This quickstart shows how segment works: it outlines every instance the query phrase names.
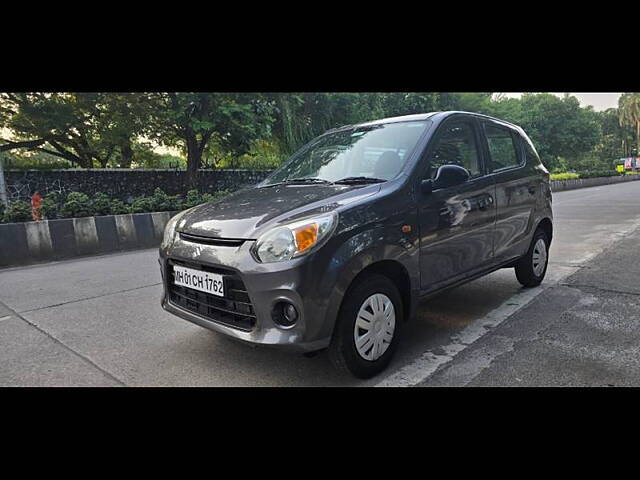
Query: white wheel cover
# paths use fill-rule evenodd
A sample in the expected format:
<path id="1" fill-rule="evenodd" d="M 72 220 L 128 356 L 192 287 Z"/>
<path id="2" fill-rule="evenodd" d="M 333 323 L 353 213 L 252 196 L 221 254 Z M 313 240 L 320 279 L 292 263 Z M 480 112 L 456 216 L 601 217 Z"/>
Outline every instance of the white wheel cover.
<path id="1" fill-rule="evenodd" d="M 545 268 L 547 260 L 547 250 L 545 241 L 541 238 L 539 238 L 534 246 L 532 257 L 532 265 L 534 273 L 537 277 L 541 276 Z"/>
<path id="2" fill-rule="evenodd" d="M 370 361 L 374 361 L 381 357 L 387 350 L 393 338 L 396 320 L 395 309 L 392 301 L 384 294 L 378 293 L 371 296 L 364 301 L 358 312 L 354 329 L 354 339 L 357 352 L 364 359 Z"/>

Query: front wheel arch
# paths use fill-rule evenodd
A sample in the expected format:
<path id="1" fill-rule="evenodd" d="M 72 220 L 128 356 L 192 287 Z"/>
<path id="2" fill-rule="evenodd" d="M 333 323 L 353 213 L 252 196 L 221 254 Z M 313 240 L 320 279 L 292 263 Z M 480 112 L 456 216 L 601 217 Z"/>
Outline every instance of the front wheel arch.
<path id="1" fill-rule="evenodd" d="M 419 280 L 418 259 L 419 251 L 418 247 L 407 248 L 397 244 L 383 243 L 379 241 L 383 233 L 381 229 L 362 231 L 345 241 L 341 245 L 332 256 L 330 274 L 325 279 L 328 285 L 325 304 L 327 305 L 322 326 L 318 336 L 329 339 L 333 334 L 335 323 L 347 292 L 356 277 L 371 268 L 384 270 L 383 274 L 389 276 L 389 272 L 402 272 L 402 275 L 393 276 L 392 280 L 402 278 L 401 285 L 409 285 L 408 289 L 402 290 L 403 304 L 407 304 L 408 308 L 403 316 L 410 318 L 415 314 L 416 304 L 414 300 L 419 294 Z"/>
<path id="2" fill-rule="evenodd" d="M 401 335 L 403 320 L 396 321 L 392 336 L 381 356 L 377 356 L 375 352 L 384 340 L 380 335 L 386 330 L 379 329 L 381 319 L 369 318 L 378 325 L 370 324 L 368 335 L 358 338 L 358 312 L 367 303 L 367 298 L 379 293 L 385 295 L 404 316 L 403 303 L 398 288 L 387 276 L 373 273 L 369 276 L 361 276 L 352 284 L 351 295 L 345 296 L 345 301 L 341 307 L 328 350 L 328 354 L 331 361 L 338 370 L 348 372 L 359 378 L 366 379 L 378 374 L 386 368 L 391 360 Z M 367 348 L 367 343 L 373 350 L 373 358 L 367 358 L 363 353 Z M 363 340 L 369 337 L 362 346 L 362 352 L 357 344 L 359 340 Z M 375 315 L 375 311 L 369 313 Z"/>

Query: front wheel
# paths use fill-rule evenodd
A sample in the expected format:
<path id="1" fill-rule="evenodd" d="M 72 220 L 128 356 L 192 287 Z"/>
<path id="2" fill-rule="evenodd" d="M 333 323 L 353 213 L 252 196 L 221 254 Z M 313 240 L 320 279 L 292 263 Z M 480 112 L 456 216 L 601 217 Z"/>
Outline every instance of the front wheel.
<path id="1" fill-rule="evenodd" d="M 549 242 L 546 234 L 542 229 L 538 229 L 535 233 L 532 242 L 528 251 L 518 262 L 515 267 L 516 277 L 521 284 L 526 287 L 535 287 L 541 283 L 546 273 L 548 262 L 548 258 Z"/>
<path id="2" fill-rule="evenodd" d="M 347 293 L 338 317 L 334 333 L 329 349 L 329 356 L 333 364 L 340 370 L 347 371 L 359 378 L 367 379 L 376 375 L 386 368 L 390 361 L 398 341 L 403 315 L 403 306 L 400 294 L 395 286 L 386 276 L 374 274 L 360 279 Z"/>

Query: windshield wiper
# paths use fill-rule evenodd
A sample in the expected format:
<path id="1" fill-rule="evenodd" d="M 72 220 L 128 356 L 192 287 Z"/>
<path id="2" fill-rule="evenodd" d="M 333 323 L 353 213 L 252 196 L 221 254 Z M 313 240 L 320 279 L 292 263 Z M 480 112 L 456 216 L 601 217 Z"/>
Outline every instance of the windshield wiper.
<path id="1" fill-rule="evenodd" d="M 271 187 L 281 185 L 311 184 L 342 184 L 346 185 L 365 184 L 369 184 L 386 182 L 387 180 L 378 178 L 362 176 L 355 176 L 351 177 L 347 177 L 333 182 L 323 179 L 315 177 L 307 177 L 288 179 L 281 182 L 270 184 L 262 185 L 261 188 Z"/>
<path id="2" fill-rule="evenodd" d="M 346 177 L 342 179 L 338 180 L 332 183 L 339 184 L 365 184 L 380 183 L 388 181 L 380 178 L 369 177 L 363 176 L 354 176 L 352 177 Z"/>
<path id="3" fill-rule="evenodd" d="M 293 184 L 291 185 L 300 184 L 328 184 L 333 183 L 326 180 L 318 178 L 310 177 L 305 177 L 299 178 L 290 179 L 275 183 L 262 185 L 260 188 L 272 187 L 287 184 Z"/>
<path id="4" fill-rule="evenodd" d="M 325 184 L 332 183 L 328 181 L 320 178 L 312 177 L 301 177 L 303 178 L 298 178 L 288 179 L 282 182 L 282 183 L 289 184 L 294 184 L 301 183 L 299 184 L 312 183 L 320 183 Z"/>

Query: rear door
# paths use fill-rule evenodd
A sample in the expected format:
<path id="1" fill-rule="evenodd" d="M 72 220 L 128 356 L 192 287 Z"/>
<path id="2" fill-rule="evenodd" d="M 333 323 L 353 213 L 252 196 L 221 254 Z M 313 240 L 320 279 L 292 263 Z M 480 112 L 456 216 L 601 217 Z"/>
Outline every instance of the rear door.
<path id="1" fill-rule="evenodd" d="M 434 178 L 439 167 L 445 164 L 461 165 L 469 171 L 471 178 L 464 184 L 419 195 L 418 207 L 420 227 L 420 259 L 421 285 L 424 292 L 437 289 L 486 268 L 493 261 L 493 233 L 495 218 L 495 187 L 493 178 L 486 175 L 480 126 L 474 116 L 456 115 L 444 121 L 427 148 L 425 155 L 425 170 L 421 179 Z"/>
<path id="2" fill-rule="evenodd" d="M 505 124 L 489 120 L 481 120 L 486 140 L 485 146 L 488 159 L 488 166 L 490 174 L 495 180 L 496 188 L 496 202 L 497 212 L 494 239 L 494 253 L 496 262 L 508 261 L 525 253 L 528 246 L 528 240 L 535 208 L 537 191 L 540 187 L 538 175 L 532 165 L 527 163 L 522 139 L 516 130 Z"/>

